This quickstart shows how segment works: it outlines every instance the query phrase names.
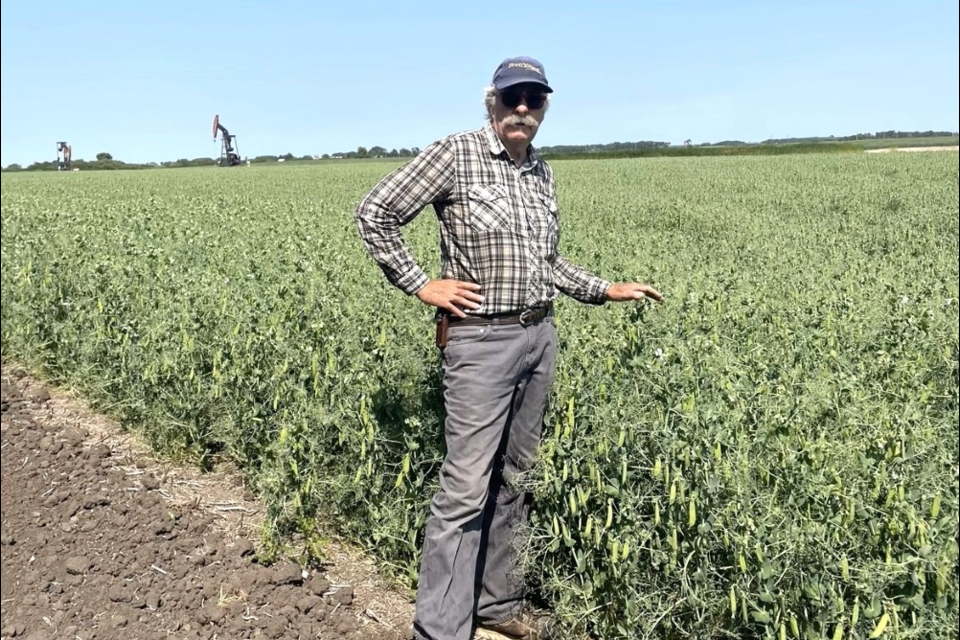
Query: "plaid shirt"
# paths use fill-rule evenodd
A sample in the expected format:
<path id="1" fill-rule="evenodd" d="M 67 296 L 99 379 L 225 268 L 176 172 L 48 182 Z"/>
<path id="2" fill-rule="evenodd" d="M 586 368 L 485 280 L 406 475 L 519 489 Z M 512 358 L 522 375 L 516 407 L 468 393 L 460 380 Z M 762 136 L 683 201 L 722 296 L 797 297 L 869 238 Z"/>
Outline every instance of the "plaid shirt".
<path id="1" fill-rule="evenodd" d="M 561 292 L 584 303 L 603 304 L 608 283 L 573 264 L 558 253 L 559 227 L 555 182 L 551 167 L 530 147 L 526 161 L 517 168 L 489 122 L 481 128 L 451 135 L 429 145 L 414 159 L 385 177 L 358 205 L 355 218 L 368 255 L 380 266 L 389 282 L 408 295 L 417 293 L 430 280 L 403 242 L 398 228 L 412 221 L 425 206 L 432 203 L 440 223 L 441 276 L 480 284 L 484 302 L 478 310 L 464 310 L 469 314 L 487 315 L 514 312 L 554 300 Z"/>

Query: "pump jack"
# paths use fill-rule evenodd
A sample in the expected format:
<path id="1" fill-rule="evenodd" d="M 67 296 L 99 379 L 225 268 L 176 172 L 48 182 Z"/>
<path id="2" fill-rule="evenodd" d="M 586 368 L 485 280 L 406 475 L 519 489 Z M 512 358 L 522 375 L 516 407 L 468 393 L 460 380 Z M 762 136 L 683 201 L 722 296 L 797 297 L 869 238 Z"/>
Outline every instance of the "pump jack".
<path id="1" fill-rule="evenodd" d="M 215 142 L 219 132 L 221 134 L 221 154 L 218 163 L 219 166 L 237 166 L 241 164 L 241 160 L 235 143 L 236 135 L 231 135 L 225 127 L 220 123 L 218 114 L 214 117 L 212 129 L 213 139 Z"/>
<path id="2" fill-rule="evenodd" d="M 72 147 L 66 141 L 57 141 L 57 159 L 58 171 L 69 170 L 72 158 Z"/>

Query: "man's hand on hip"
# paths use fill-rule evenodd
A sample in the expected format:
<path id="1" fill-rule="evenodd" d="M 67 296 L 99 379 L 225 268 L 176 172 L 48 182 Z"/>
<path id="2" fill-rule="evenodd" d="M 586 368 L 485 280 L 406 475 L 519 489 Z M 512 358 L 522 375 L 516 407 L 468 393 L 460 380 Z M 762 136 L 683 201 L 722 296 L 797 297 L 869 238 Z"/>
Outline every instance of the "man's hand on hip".
<path id="1" fill-rule="evenodd" d="M 480 285 L 473 283 L 451 279 L 436 279 L 431 281 L 415 294 L 423 303 L 443 309 L 461 318 L 467 317 L 462 308 L 474 310 L 478 309 L 484 300 L 483 296 L 477 293 L 480 289 Z"/>
<path id="2" fill-rule="evenodd" d="M 615 283 L 609 287 L 606 294 L 607 300 L 616 302 L 640 300 L 646 298 L 650 298 L 656 301 L 662 300 L 662 294 L 651 286 L 639 283 Z"/>

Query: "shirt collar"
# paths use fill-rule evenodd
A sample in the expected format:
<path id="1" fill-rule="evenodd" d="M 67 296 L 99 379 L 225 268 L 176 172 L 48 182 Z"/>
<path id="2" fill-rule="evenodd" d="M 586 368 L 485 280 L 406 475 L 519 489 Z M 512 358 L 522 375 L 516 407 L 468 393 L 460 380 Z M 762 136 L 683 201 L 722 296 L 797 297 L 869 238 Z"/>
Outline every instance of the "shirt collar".
<path id="1" fill-rule="evenodd" d="M 505 147 L 494 129 L 492 124 L 489 120 L 484 124 L 483 131 L 486 137 L 490 152 L 495 156 L 499 156 L 503 155 L 509 158 L 507 153 Z M 523 169 L 534 169 L 539 165 L 540 157 L 535 147 L 532 144 L 527 147 L 527 156 L 525 161 L 522 166 Z"/>

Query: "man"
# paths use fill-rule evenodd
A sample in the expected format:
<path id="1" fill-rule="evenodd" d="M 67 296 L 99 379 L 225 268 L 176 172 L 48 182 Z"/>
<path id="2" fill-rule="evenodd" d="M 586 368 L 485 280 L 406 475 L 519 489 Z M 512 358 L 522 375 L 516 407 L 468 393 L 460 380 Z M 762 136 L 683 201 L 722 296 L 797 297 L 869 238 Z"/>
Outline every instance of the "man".
<path id="1" fill-rule="evenodd" d="M 557 335 L 552 303 L 560 292 L 586 304 L 662 298 L 653 287 L 636 283 L 612 284 L 584 270 L 557 253 L 560 228 L 553 171 L 532 146 L 553 93 L 540 62 L 528 57 L 506 59 L 497 69 L 485 96 L 488 119 L 482 128 L 450 135 L 434 143 L 374 187 L 357 207 L 356 220 L 367 251 L 395 287 L 437 309 L 437 343 L 442 352 L 447 453 L 440 472 L 440 489 L 433 500 L 424 540 L 413 633 L 416 640 L 466 640 L 476 638 L 539 640 L 549 637 L 525 611 L 522 576 L 518 575 L 514 532 L 528 516 L 529 496 L 517 488 L 517 480 L 532 467 L 555 371 Z M 432 203 L 441 227 L 442 278 L 430 280 L 403 243 L 399 230 Z"/>

